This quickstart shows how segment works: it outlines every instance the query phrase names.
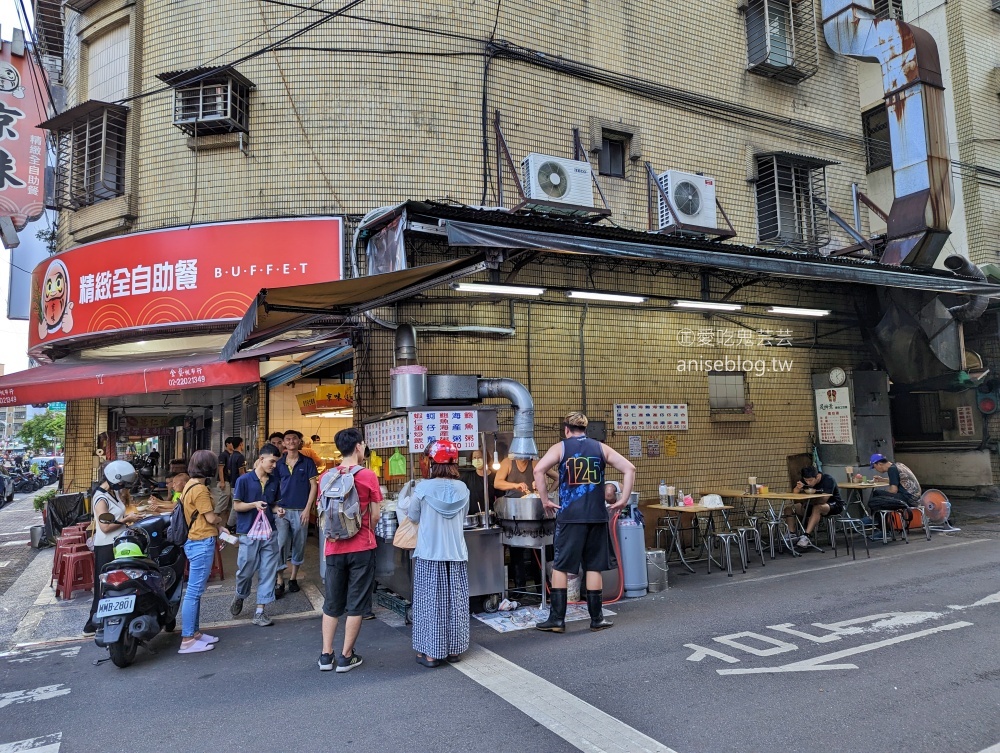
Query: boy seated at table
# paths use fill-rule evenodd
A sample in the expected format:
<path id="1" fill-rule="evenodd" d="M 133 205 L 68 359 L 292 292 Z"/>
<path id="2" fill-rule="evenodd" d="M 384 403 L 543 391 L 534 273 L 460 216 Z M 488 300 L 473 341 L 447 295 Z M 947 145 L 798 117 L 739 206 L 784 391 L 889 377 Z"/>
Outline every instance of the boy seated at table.
<path id="1" fill-rule="evenodd" d="M 822 518 L 843 512 L 844 507 L 837 483 L 830 475 L 822 473 L 812 466 L 807 466 L 801 470 L 801 479 L 792 490 L 796 493 L 806 493 L 807 488 L 812 489 L 821 494 L 830 494 L 831 496 L 822 500 L 799 502 L 785 510 L 786 521 L 792 534 L 796 533 L 799 517 L 806 519 L 805 530 L 794 545 L 799 548 L 807 548 L 812 546 L 811 536 Z"/>

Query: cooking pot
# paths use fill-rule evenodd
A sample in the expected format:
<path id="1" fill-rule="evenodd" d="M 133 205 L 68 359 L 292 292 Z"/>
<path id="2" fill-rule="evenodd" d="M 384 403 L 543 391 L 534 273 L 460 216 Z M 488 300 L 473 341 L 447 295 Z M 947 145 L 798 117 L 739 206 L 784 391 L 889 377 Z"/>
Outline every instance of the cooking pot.
<path id="1" fill-rule="evenodd" d="M 532 493 L 519 498 L 505 497 L 498 497 L 495 504 L 496 514 L 499 520 L 539 521 L 553 518 L 555 513 L 544 508 L 538 494 Z M 558 501 L 556 495 L 549 493 L 549 499 L 554 502 Z"/>
<path id="2" fill-rule="evenodd" d="M 475 528 L 480 527 L 480 516 L 477 512 L 477 514 L 469 514 L 464 517 L 464 529 L 471 529 Z"/>

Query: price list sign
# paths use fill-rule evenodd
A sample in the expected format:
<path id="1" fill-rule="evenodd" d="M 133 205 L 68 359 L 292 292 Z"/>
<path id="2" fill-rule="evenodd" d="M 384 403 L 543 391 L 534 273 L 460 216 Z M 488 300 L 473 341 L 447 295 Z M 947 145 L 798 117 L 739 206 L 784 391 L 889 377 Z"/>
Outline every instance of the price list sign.
<path id="1" fill-rule="evenodd" d="M 398 417 L 365 425 L 364 429 L 365 441 L 368 446 L 373 449 L 384 449 L 404 447 L 408 445 L 407 419 L 403 417 Z"/>
<path id="2" fill-rule="evenodd" d="M 826 388 L 815 390 L 815 395 L 819 436 L 819 442 L 823 444 L 853 444 L 852 416 L 849 392 L 848 388 Z"/>
<path id="3" fill-rule="evenodd" d="M 688 430 L 688 406 L 684 404 L 615 404 L 615 430 L 683 431 Z"/>
<path id="4" fill-rule="evenodd" d="M 455 443 L 460 451 L 470 451 L 479 449 L 478 414 L 475 410 L 456 410 L 454 411 L 425 411 L 409 413 L 410 429 L 410 453 L 423 453 L 429 442 L 438 439 L 447 439 Z"/>

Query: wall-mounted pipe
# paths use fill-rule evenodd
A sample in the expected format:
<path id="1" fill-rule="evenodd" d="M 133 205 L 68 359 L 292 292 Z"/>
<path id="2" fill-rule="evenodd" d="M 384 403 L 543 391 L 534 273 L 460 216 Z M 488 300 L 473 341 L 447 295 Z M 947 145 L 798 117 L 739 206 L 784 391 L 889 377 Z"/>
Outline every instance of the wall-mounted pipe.
<path id="1" fill-rule="evenodd" d="M 397 366 L 409 365 L 413 365 L 417 363 L 417 348 L 416 343 L 417 335 L 415 327 L 409 323 L 399 323 L 395 331 L 395 362 Z"/>
<path id="2" fill-rule="evenodd" d="M 948 311 L 956 320 L 963 322 L 976 320 L 984 313 L 989 303 L 989 298 L 984 296 L 971 296 L 967 302 L 957 306 L 949 307 Z M 953 255 L 945 258 L 944 265 L 951 271 L 960 275 L 983 281 L 987 280 L 986 274 L 978 267 L 965 257 L 958 255 Z"/>
<path id="3" fill-rule="evenodd" d="M 882 258 L 884 263 L 932 268 L 950 232 L 948 226 L 953 204 L 953 195 L 941 68 L 936 43 L 928 32 L 901 21 L 875 18 L 873 0 L 822 0 L 823 29 L 827 44 L 837 53 L 860 60 L 879 63 L 882 69 L 884 96 L 888 114 L 895 198 L 888 219 L 888 243 Z"/>
<path id="4" fill-rule="evenodd" d="M 532 396 L 523 384 L 515 380 L 503 378 L 478 379 L 478 393 L 481 398 L 490 398 L 503 397 L 510 401 L 514 407 L 513 430 L 513 439 L 509 454 L 516 458 L 528 459 L 539 457 L 534 436 L 534 405 Z"/>

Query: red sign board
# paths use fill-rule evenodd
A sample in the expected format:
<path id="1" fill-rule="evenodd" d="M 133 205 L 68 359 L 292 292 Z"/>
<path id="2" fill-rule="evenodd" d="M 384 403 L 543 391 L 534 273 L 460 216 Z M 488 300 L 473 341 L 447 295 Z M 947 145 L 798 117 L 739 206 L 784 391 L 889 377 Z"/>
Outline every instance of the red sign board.
<path id="1" fill-rule="evenodd" d="M 11 216 L 16 231 L 23 229 L 28 221 L 41 217 L 44 207 L 44 179 L 46 163 L 45 131 L 34 126 L 48 118 L 43 103 L 47 98 L 42 77 L 46 74 L 36 66 L 30 54 L 11 55 L 11 42 L 4 41 L 0 50 L 0 216 Z"/>
<path id="2" fill-rule="evenodd" d="M 49 343 L 81 338 L 108 331 L 137 330 L 137 334 L 168 325 L 175 333 L 180 325 L 223 320 L 239 320 L 261 288 L 278 288 L 338 280 L 342 278 L 343 230 L 341 219 L 325 217 L 223 223 L 137 233 L 82 245 L 44 261 L 32 273 L 32 322 L 29 328 L 29 355 L 43 353 Z"/>

